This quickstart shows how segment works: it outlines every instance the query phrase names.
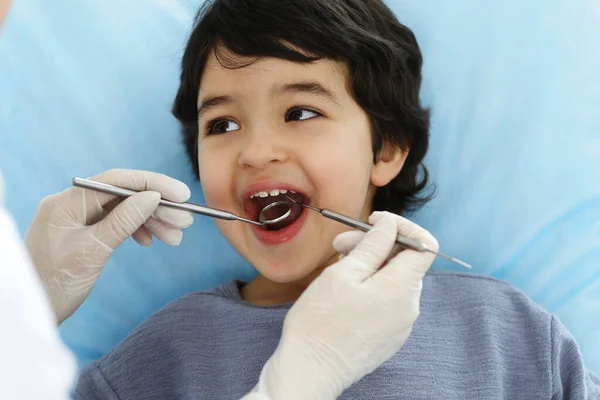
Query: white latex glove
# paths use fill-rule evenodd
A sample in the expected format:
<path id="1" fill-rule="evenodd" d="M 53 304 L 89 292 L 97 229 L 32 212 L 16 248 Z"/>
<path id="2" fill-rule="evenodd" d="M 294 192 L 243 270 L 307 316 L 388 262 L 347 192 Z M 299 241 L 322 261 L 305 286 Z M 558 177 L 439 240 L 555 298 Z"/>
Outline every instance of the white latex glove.
<path id="1" fill-rule="evenodd" d="M 409 250 L 401 251 L 395 245 L 395 236 L 400 234 L 425 243 L 433 250 L 438 250 L 438 242 L 429 232 L 402 217 L 386 212 L 374 212 L 368 221 L 375 227 L 367 233 L 352 231 L 343 233 L 334 240 L 334 248 L 344 257 L 326 270 L 310 285 L 290 310 L 285 320 L 279 347 L 265 365 L 258 384 L 245 399 L 335 399 L 347 388 L 393 356 L 405 343 L 419 314 L 419 304 L 423 277 L 435 258 L 432 254 Z"/>
<path id="2" fill-rule="evenodd" d="M 57 331 L 54 315 L 47 300 L 45 292 L 18 234 L 17 228 L 13 220 L 3 206 L 2 193 L 2 177 L 0 177 L 0 319 L 2 326 L 0 333 L 0 399 L 36 400 L 40 399 L 55 400 L 65 400 L 69 398 L 69 394 L 76 377 L 76 360 L 61 341 Z"/>
<path id="3" fill-rule="evenodd" d="M 182 238 L 181 229 L 189 226 L 194 222 L 191 213 L 157 206 L 161 197 L 176 202 L 186 202 L 190 196 L 190 189 L 183 183 L 161 174 L 146 171 L 126 170 L 111 170 L 90 179 L 97 181 L 142 192 L 125 199 L 106 194 L 74 187 L 43 199 L 39 205 L 25 237 L 25 244 L 44 284 L 59 323 L 63 322 L 82 304 L 94 285 L 103 267 L 114 250 L 131 235 L 140 245 L 149 246 L 152 242 L 152 235 L 169 245 L 178 245 Z"/>

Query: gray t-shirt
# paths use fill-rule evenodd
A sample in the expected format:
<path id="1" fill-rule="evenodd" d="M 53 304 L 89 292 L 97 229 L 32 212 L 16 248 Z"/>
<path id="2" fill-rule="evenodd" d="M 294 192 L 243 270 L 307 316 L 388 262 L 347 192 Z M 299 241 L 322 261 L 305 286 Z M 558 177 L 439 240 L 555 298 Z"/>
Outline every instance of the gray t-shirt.
<path id="1" fill-rule="evenodd" d="M 407 342 L 398 353 L 369 375 L 357 382 L 342 394 L 342 399 L 600 399 L 600 379 L 585 370 L 576 343 L 560 322 L 507 283 L 486 277 L 436 271 L 431 271 L 425 276 L 421 304 L 421 313 Z M 272 306 L 255 306 L 241 300 L 238 282 L 230 282 L 211 291 L 188 295 L 166 306 L 144 322 L 128 337 L 106 356 L 90 365 L 83 371 L 75 393 L 77 399 L 165 400 L 172 399 L 239 399 L 256 384 L 263 365 L 275 350 L 279 340 L 283 321 L 291 304 Z"/>

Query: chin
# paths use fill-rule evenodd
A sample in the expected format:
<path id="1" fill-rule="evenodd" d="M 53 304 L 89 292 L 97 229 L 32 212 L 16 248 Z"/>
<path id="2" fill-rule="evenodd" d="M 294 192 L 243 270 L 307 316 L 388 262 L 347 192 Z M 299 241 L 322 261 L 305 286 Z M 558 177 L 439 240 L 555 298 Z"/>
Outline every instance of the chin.
<path id="1" fill-rule="evenodd" d="M 298 263 L 288 259 L 286 262 L 280 263 L 273 263 L 258 265 L 255 266 L 261 276 L 270 281 L 276 283 L 282 283 L 280 284 L 290 283 L 302 280 L 306 278 L 316 270 L 316 266 L 313 263 L 310 267 L 307 265 L 301 265 L 306 263 Z"/>
<path id="2" fill-rule="evenodd" d="M 325 257 L 309 260 L 306 254 L 295 254 L 284 261 L 276 262 L 272 260 L 263 260 L 262 262 L 253 264 L 263 278 L 274 283 L 285 284 L 303 281 L 313 281 L 323 269 L 338 260 L 337 253 L 333 252 Z"/>

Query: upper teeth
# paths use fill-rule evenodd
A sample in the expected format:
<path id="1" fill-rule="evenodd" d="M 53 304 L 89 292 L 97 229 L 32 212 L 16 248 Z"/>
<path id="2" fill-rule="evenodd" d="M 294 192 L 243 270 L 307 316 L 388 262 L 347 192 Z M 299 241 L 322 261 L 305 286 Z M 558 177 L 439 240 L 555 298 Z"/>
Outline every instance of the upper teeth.
<path id="1" fill-rule="evenodd" d="M 251 199 L 257 197 L 265 198 L 269 196 L 276 196 L 280 194 L 287 194 L 288 190 L 284 189 L 274 189 L 267 192 L 268 191 L 262 191 L 255 193 L 250 196 Z M 295 192 L 291 190 L 288 192 L 295 193 Z"/>

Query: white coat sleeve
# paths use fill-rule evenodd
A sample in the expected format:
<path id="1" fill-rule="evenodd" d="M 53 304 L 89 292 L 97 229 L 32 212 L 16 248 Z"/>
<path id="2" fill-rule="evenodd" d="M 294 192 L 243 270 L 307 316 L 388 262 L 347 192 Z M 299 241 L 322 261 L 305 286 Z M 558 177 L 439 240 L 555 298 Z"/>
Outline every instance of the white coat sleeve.
<path id="1" fill-rule="evenodd" d="M 67 399 L 75 379 L 76 367 L 74 358 L 60 339 L 55 318 L 42 285 L 23 245 L 14 222 L 4 205 L 4 184 L 0 172 L 0 356 L 0 399 L 34 399 L 63 400 Z"/>

